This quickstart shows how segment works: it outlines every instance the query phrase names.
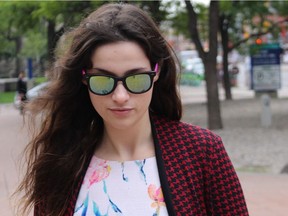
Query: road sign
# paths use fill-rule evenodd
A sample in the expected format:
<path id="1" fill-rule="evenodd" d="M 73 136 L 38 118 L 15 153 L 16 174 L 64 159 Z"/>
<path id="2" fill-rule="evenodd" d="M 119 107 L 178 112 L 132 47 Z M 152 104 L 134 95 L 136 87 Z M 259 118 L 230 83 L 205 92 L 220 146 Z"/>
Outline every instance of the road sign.
<path id="1" fill-rule="evenodd" d="M 265 91 L 276 90 L 281 88 L 281 84 L 280 55 L 282 51 L 281 47 L 276 43 L 271 44 L 262 44 L 260 45 L 254 44 L 250 47 L 251 63 L 251 88 L 257 91 Z"/>

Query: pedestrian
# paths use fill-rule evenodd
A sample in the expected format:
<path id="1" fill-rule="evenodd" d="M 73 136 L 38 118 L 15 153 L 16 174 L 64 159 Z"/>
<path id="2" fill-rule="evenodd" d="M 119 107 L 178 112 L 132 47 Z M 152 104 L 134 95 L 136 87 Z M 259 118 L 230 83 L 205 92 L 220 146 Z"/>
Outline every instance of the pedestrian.
<path id="1" fill-rule="evenodd" d="M 20 113 L 23 114 L 24 104 L 27 98 L 26 99 L 27 85 L 25 81 L 24 82 L 25 72 L 23 71 L 21 71 L 18 76 L 17 85 L 17 95 L 19 99 L 20 103 L 19 105 Z"/>
<path id="2" fill-rule="evenodd" d="M 70 43 L 70 47 L 62 57 L 57 61 L 49 87 L 41 96 L 29 104 L 29 115 L 37 121 L 41 115 L 42 123 L 35 136 L 28 145 L 28 170 L 18 191 L 24 192 L 25 208 L 34 206 L 34 215 L 127 215 L 248 215 L 242 189 L 235 171 L 222 143 L 221 138 L 207 129 L 181 122 L 182 109 L 177 86 L 177 62 L 174 53 L 151 18 L 143 11 L 134 5 L 121 3 L 116 4 L 109 3 L 102 6 L 85 18 L 78 27 L 63 37 Z"/>

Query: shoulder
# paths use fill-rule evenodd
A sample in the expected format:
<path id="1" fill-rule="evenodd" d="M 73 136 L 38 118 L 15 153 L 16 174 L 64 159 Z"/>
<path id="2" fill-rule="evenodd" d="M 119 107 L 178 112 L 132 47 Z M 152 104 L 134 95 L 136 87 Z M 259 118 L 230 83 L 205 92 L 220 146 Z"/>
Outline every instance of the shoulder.
<path id="1" fill-rule="evenodd" d="M 199 174 L 205 171 L 205 173 L 210 173 L 214 166 L 220 162 L 218 161 L 226 161 L 228 158 L 221 137 L 209 130 L 198 126 L 183 122 L 170 120 L 159 117 L 152 117 L 152 123 L 154 140 L 156 149 L 164 160 L 166 165 L 166 168 L 170 166 L 175 168 L 178 163 L 184 169 L 188 169 L 193 170 Z"/>
<path id="2" fill-rule="evenodd" d="M 209 130 L 198 126 L 187 123 L 186 122 L 169 120 L 169 119 L 156 116 L 152 116 L 152 122 L 154 125 L 157 136 L 161 137 L 166 136 L 170 137 L 174 139 L 180 139 L 180 140 L 189 142 L 193 141 L 193 143 L 197 144 L 197 142 L 201 142 L 203 144 L 209 144 L 207 145 L 214 143 L 222 142 L 221 137 Z"/>

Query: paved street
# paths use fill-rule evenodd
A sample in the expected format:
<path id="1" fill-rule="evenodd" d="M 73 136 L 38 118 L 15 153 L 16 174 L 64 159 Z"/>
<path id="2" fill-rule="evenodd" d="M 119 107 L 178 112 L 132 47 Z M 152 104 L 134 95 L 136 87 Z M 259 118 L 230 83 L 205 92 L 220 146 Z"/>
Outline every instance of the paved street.
<path id="1" fill-rule="evenodd" d="M 27 140 L 28 140 L 25 132 L 22 127 L 22 118 L 17 110 L 16 110 L 10 105 L 0 105 L 0 142 L 1 146 L 0 159 L 0 210 L 1 208 L 0 216 L 12 216 L 12 213 L 15 208 L 14 205 L 17 205 L 11 200 L 9 200 L 9 197 L 14 191 L 18 182 L 20 170 L 22 170 L 19 161 L 20 152 L 22 151 Z"/>
<path id="2" fill-rule="evenodd" d="M 288 196 L 288 175 L 279 175 L 248 173 L 238 173 L 244 192 L 250 216 L 287 216 L 288 208 L 287 204 Z"/>

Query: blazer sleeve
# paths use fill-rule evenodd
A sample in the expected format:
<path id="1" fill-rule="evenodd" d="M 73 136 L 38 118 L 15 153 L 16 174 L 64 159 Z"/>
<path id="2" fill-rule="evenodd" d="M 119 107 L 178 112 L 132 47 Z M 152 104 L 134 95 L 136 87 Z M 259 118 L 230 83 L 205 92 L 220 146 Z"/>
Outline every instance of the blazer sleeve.
<path id="1" fill-rule="evenodd" d="M 238 215 L 244 216 L 249 215 L 248 212 L 244 196 L 238 177 L 230 159 L 224 147 L 222 140 L 219 136 L 215 135 L 213 143 L 207 147 L 207 153 L 206 151 L 207 160 L 205 176 L 206 182 L 205 180 L 206 195 L 207 207 L 208 215 L 223 215 L 227 216 L 229 215 L 233 216 Z"/>

